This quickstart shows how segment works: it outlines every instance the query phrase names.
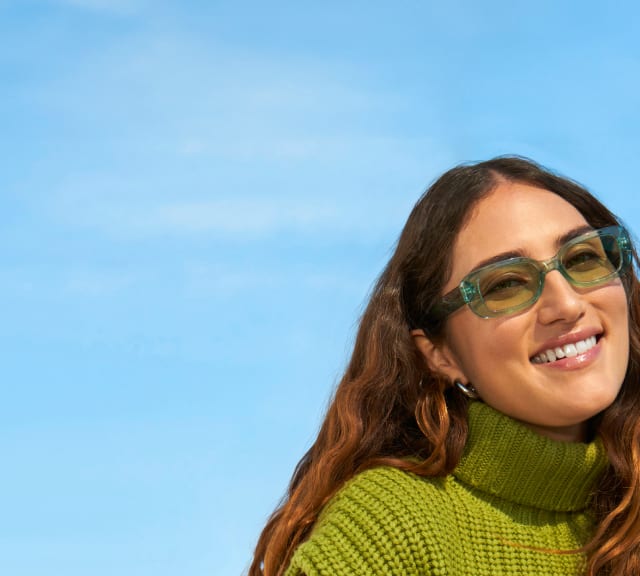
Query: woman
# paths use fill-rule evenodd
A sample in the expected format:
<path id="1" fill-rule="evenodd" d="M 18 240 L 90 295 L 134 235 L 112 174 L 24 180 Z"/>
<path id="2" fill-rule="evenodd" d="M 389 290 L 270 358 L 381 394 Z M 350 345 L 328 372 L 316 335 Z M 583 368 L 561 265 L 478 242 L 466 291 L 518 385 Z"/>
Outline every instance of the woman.
<path id="1" fill-rule="evenodd" d="M 286 500 L 270 519 L 258 543 L 249 575 L 391 574 L 454 575 L 487 574 L 640 574 L 640 391 L 639 286 L 632 263 L 636 257 L 628 235 L 614 215 L 580 186 L 520 157 L 505 157 L 452 169 L 437 180 L 415 206 L 364 313 L 350 361 L 314 445 L 298 465 Z"/>

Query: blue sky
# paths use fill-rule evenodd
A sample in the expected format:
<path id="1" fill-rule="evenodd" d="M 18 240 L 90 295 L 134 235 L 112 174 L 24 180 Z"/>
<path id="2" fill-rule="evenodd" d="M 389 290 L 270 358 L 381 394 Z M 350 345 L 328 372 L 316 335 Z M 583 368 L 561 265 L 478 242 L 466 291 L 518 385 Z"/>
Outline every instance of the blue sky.
<path id="1" fill-rule="evenodd" d="M 234 575 L 246 568 L 260 528 L 284 491 L 294 465 L 308 447 L 348 354 L 358 316 L 414 201 L 438 174 L 457 163 L 513 152 L 529 156 L 585 183 L 637 232 L 640 228 L 636 184 L 639 124 L 640 48 L 637 37 L 639 10 L 633 3 L 567 2 L 384 2 L 360 1 L 288 2 L 104 0 L 0 0 L 0 150 L 4 159 L 0 173 L 0 295 L 4 304 L 0 332 L 3 363 L 0 441 L 3 469 L 0 479 L 0 571 L 13 576 Z"/>

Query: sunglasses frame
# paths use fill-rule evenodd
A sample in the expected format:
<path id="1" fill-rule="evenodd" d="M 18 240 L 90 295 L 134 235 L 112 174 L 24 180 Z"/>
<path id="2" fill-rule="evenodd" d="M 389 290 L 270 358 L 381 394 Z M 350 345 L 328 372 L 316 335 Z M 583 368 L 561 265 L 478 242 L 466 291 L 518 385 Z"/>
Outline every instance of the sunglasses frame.
<path id="1" fill-rule="evenodd" d="M 545 261 L 539 261 L 525 257 L 511 258 L 475 270 L 463 278 L 459 285 L 451 291 L 444 295 L 432 310 L 429 316 L 436 321 L 442 320 L 466 304 L 478 316 L 482 318 L 491 318 L 509 315 L 527 308 L 535 304 L 542 292 L 546 275 L 553 270 L 558 270 L 571 285 L 578 287 L 589 287 L 603 284 L 614 278 L 624 275 L 632 262 L 632 247 L 628 232 L 621 226 L 608 226 L 579 235 L 562 245 L 555 256 Z M 486 272 L 505 266 L 516 265 L 522 263 L 531 265 L 538 270 L 538 288 L 532 297 L 524 302 L 500 311 L 494 311 L 487 307 L 479 288 L 479 282 Z M 609 237 L 615 240 L 620 252 L 620 261 L 617 269 L 606 276 L 592 281 L 584 282 L 576 281 L 565 268 L 561 260 L 568 249 L 575 245 L 596 237 Z"/>

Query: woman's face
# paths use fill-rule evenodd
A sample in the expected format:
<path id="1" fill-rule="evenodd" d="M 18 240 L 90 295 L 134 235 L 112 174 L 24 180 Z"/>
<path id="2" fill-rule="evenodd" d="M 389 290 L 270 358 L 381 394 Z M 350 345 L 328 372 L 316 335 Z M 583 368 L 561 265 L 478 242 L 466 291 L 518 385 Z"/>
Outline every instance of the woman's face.
<path id="1" fill-rule="evenodd" d="M 528 425 L 541 434 L 560 440 L 581 440 L 585 438 L 587 421 L 612 403 L 619 391 L 627 368 L 629 349 L 629 337 L 626 295 L 620 279 L 588 289 L 574 287 L 556 270 L 547 274 L 541 296 L 532 307 L 511 315 L 486 319 L 478 317 L 466 306 L 452 314 L 446 323 L 444 344 L 435 346 L 420 337 L 419 343 L 431 366 L 451 378 L 473 384 L 482 400 L 498 410 Z M 536 260 L 545 260 L 554 256 L 562 243 L 559 239 L 571 231 L 588 223 L 571 204 L 551 192 L 524 184 L 506 182 L 499 185 L 490 195 L 479 202 L 455 243 L 452 258 L 452 273 L 443 293 L 453 290 L 466 275 L 480 263 L 499 254 L 516 252 Z M 532 361 L 540 352 L 581 341 L 596 335 L 597 344 L 592 348 L 571 358 L 542 363 Z"/>

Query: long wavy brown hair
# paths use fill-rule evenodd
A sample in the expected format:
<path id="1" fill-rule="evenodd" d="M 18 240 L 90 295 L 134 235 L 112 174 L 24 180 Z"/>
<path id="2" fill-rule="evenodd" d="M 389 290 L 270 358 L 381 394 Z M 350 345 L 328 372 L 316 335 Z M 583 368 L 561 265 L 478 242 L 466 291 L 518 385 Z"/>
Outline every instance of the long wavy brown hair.
<path id="1" fill-rule="evenodd" d="M 321 509 L 345 482 L 364 469 L 386 464 L 424 476 L 442 476 L 452 472 L 461 458 L 467 435 L 467 400 L 445 378 L 429 370 L 410 333 L 413 328 L 422 328 L 433 341 L 443 340 L 444 322 L 432 323 L 429 313 L 450 276 L 452 246 L 475 205 L 503 181 L 524 183 L 551 191 L 572 204 L 595 229 L 620 223 L 606 207 L 580 185 L 521 157 L 501 157 L 485 162 L 453 168 L 434 182 L 412 210 L 392 257 L 376 283 L 360 323 L 351 359 L 337 388 L 315 442 L 297 466 L 284 501 L 271 516 L 258 541 L 248 576 L 280 576 L 285 570 L 296 547 L 308 537 Z M 610 464 L 591 502 L 597 518 L 594 536 L 585 547 L 588 576 L 611 574 L 628 576 L 640 574 L 640 287 L 635 270 L 638 259 L 634 250 L 634 268 L 623 279 L 628 299 L 630 335 L 630 358 L 623 386 L 615 402 L 592 421 L 594 428 L 604 441 Z"/>

